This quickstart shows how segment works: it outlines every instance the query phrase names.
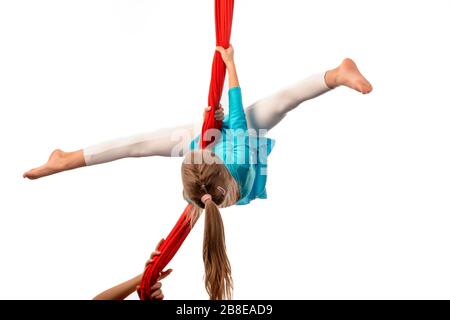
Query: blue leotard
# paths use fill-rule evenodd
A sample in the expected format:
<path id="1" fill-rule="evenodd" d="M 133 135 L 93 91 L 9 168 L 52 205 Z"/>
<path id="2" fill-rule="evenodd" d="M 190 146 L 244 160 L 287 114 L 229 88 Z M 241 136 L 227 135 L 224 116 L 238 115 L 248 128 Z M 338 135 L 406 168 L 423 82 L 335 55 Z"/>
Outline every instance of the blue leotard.
<path id="1" fill-rule="evenodd" d="M 232 176 L 236 181 L 238 185 L 240 193 L 240 198 L 236 204 L 239 205 L 244 205 L 257 198 L 263 199 L 267 198 L 266 186 L 267 176 L 267 159 L 275 144 L 275 140 L 254 134 L 248 130 L 246 118 L 243 107 L 241 89 L 240 87 L 234 87 L 229 89 L 228 93 L 229 97 L 229 114 L 224 118 L 221 134 L 221 138 L 213 146 L 212 151 L 222 160 Z M 190 149 L 193 150 L 198 149 L 199 135 L 191 142 Z"/>

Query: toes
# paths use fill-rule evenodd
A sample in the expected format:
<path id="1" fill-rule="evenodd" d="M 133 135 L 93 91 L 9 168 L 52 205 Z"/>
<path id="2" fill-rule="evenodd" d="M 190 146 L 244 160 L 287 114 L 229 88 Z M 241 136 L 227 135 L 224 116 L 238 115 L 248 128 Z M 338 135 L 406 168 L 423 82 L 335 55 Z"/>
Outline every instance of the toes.
<path id="1" fill-rule="evenodd" d="M 372 86 L 370 84 L 366 84 L 363 89 L 363 94 L 367 94 L 371 92 L 372 90 Z"/>
<path id="2" fill-rule="evenodd" d="M 24 178 L 27 178 L 31 180 L 37 179 L 45 175 L 45 171 L 43 167 L 38 167 L 40 168 L 35 168 L 28 171 L 23 174 Z"/>
<path id="3" fill-rule="evenodd" d="M 355 89 L 363 94 L 367 94 L 371 92 L 372 91 L 372 87 L 370 83 L 366 81 L 362 81 L 356 84 Z"/>
<path id="4" fill-rule="evenodd" d="M 32 179 L 35 179 L 36 177 L 35 170 L 34 169 L 27 172 L 26 171 L 23 175 L 24 178 Z"/>
<path id="5" fill-rule="evenodd" d="M 31 180 L 35 179 L 35 178 L 32 173 L 25 173 L 23 176 L 23 178 L 26 178 Z"/>

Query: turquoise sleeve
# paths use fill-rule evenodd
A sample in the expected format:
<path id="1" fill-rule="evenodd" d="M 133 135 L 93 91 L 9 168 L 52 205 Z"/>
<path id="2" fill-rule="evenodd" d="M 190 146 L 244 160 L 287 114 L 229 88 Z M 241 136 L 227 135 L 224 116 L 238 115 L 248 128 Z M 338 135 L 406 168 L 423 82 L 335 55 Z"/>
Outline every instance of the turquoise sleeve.
<path id="1" fill-rule="evenodd" d="M 229 129 L 240 129 L 247 130 L 247 123 L 245 114 L 242 101 L 241 87 L 234 87 L 229 89 L 228 96 L 229 94 Z"/>

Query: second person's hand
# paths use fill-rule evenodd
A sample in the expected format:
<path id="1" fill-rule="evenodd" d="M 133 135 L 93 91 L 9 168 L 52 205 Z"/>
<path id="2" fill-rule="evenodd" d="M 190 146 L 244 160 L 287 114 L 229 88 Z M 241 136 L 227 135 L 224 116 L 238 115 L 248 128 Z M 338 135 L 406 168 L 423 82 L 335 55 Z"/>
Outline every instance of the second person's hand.
<path id="1" fill-rule="evenodd" d="M 161 289 L 162 285 L 160 281 L 167 277 L 173 271 L 172 269 L 168 269 L 168 270 L 160 272 L 156 283 L 150 288 L 151 294 L 151 298 L 154 299 L 159 300 L 163 300 L 164 296 L 164 295 Z M 150 264 L 154 262 L 155 257 L 160 255 L 161 253 L 159 250 L 160 247 L 165 240 L 166 239 L 161 239 L 157 245 L 155 249 L 151 254 L 150 258 L 146 261 L 144 269 L 144 273 L 146 271 L 145 270 Z M 136 288 L 137 293 L 140 298 L 141 296 L 141 289 L 139 284 Z"/>
<path id="2" fill-rule="evenodd" d="M 150 258 L 146 261 L 144 269 L 144 273 L 145 271 L 149 264 L 153 263 L 155 256 L 159 256 L 161 253 L 159 250 L 160 247 L 165 240 L 166 239 L 161 239 L 157 245 L 155 249 L 151 254 Z M 168 270 L 160 272 L 159 275 L 158 281 L 163 279 L 169 275 L 173 270 L 172 269 L 168 269 Z"/>

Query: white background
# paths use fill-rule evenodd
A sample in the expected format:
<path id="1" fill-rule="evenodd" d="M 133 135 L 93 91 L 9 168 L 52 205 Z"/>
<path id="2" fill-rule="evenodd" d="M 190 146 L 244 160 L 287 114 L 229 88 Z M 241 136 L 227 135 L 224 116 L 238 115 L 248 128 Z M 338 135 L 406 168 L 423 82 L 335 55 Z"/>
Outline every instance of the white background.
<path id="1" fill-rule="evenodd" d="M 365 97 L 343 87 L 295 109 L 269 136 L 278 141 L 269 161 L 268 199 L 223 210 L 229 255 L 233 270 L 236 299 L 337 299 L 450 298 L 450 168 L 450 105 L 448 76 L 450 69 L 448 40 L 450 3 L 446 1 L 356 1 L 236 0 L 233 39 L 245 106 L 310 74 L 334 67 L 345 57 L 353 57 L 375 87 L 373 93 Z M 214 41 L 213 1 L 0 1 L 0 123 L 1 151 L 0 182 L 0 299 L 89 299 L 103 290 L 139 273 L 156 242 L 170 231 L 185 205 L 181 195 L 180 158 L 151 158 L 127 159 L 31 181 L 21 178 L 23 172 L 46 161 L 52 149 L 76 150 L 104 140 L 199 120 L 207 100 Z M 175 271 L 164 283 L 166 299 L 204 299 L 202 251 L 203 220 L 199 222 L 170 265 Z"/>

